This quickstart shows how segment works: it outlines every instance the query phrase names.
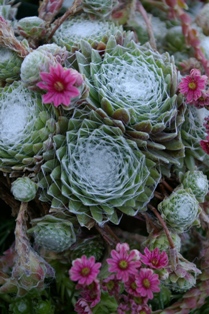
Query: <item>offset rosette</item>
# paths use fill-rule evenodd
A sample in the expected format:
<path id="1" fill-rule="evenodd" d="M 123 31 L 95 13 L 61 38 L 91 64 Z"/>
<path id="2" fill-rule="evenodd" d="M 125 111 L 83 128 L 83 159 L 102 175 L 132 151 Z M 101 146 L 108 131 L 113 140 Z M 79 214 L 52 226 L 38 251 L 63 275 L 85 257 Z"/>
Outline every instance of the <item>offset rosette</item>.
<path id="1" fill-rule="evenodd" d="M 61 252 L 67 249 L 76 241 L 76 237 L 73 225 L 73 223 L 65 218 L 61 218 L 50 215 L 45 215 L 44 217 L 31 220 L 32 228 L 27 231 L 28 234 L 32 234 L 34 237 L 35 243 L 38 247 L 42 247 L 48 250 L 56 252 Z"/>
<path id="2" fill-rule="evenodd" d="M 45 149 L 48 149 L 50 142 L 49 136 L 55 132 L 56 125 L 55 121 L 52 117 L 52 113 L 48 110 L 46 105 L 42 105 L 40 96 L 26 89 L 20 82 L 16 82 L 11 85 L 1 90 L 0 97 L 0 126 L 1 124 L 0 133 L 0 170 L 7 172 L 14 170 L 23 170 L 28 167 L 32 167 L 40 160 L 40 156 Z"/>
<path id="3" fill-rule="evenodd" d="M 56 145 L 56 155 L 58 160 L 49 160 L 42 166 L 42 170 L 44 177 L 39 184 L 44 188 L 49 185 L 47 194 L 52 197 L 51 207 L 59 208 L 65 208 L 76 215 L 81 225 L 87 225 L 92 219 L 101 225 L 108 221 L 118 224 L 122 213 L 133 216 L 139 211 L 146 210 L 146 205 L 153 195 L 156 185 L 159 181 L 160 175 L 154 167 L 154 163 L 146 158 L 144 154 L 139 150 L 135 142 L 125 138 L 120 128 L 109 126 L 103 123 L 97 112 L 92 111 L 87 117 L 78 112 L 69 121 L 67 135 L 57 135 L 53 137 Z"/>
<path id="4" fill-rule="evenodd" d="M 17 53 L 7 48 L 1 47 L 0 48 L 0 83 L 1 85 L 5 83 L 10 83 L 16 80 L 20 77 L 20 70 L 23 59 L 20 58 L 17 54 Z"/>
<path id="5" fill-rule="evenodd" d="M 84 12 L 85 12 L 93 16 L 93 17 L 96 16 L 100 18 L 106 18 L 110 15 L 113 8 L 117 1 L 118 0 L 105 0 L 107 1 L 101 0 L 83 0 L 83 8 Z"/>
<path id="6" fill-rule="evenodd" d="M 208 112 L 205 108 L 199 109 L 193 106 L 188 106 L 185 115 L 185 121 L 182 126 L 181 132 L 182 140 L 185 146 L 185 158 L 182 159 L 180 169 L 181 170 L 177 169 L 177 173 L 185 168 L 184 173 L 188 170 L 193 171 L 196 166 L 198 170 L 203 170 L 203 173 L 208 173 L 209 157 L 203 150 L 200 145 L 200 141 L 205 139 L 206 135 L 206 131 L 204 125 L 205 120 L 203 119 L 208 116 Z"/>
<path id="7" fill-rule="evenodd" d="M 55 33 L 54 38 L 53 36 L 53 41 L 60 46 L 65 46 L 68 51 L 74 51 L 80 48 L 80 44 L 81 40 L 86 40 L 91 44 L 98 45 L 98 43 L 102 42 L 106 43 L 110 35 L 114 35 L 119 32 L 122 32 L 122 26 L 116 26 L 113 22 L 96 19 L 90 19 L 87 15 L 83 14 L 82 15 L 74 17 L 68 20 L 64 21 Z"/>
<path id="8" fill-rule="evenodd" d="M 110 117 L 123 123 L 127 136 L 135 140 L 140 148 L 145 148 L 149 157 L 157 160 L 161 159 L 166 163 L 172 162 L 178 164 L 178 158 L 184 155 L 184 148 L 178 130 L 183 121 L 184 108 L 178 105 L 178 98 L 176 94 L 177 84 L 177 72 L 173 58 L 166 53 L 162 55 L 152 50 L 147 46 L 141 46 L 133 41 L 124 46 L 118 45 L 113 35 L 109 40 L 106 47 L 105 53 L 101 56 L 99 52 L 91 48 L 89 44 L 83 41 L 81 45 L 81 52 L 76 52 L 77 60 L 79 67 L 81 73 L 85 74 L 87 83 L 90 87 L 89 102 L 94 108 L 102 108 Z"/>
<path id="9" fill-rule="evenodd" d="M 158 210 L 160 211 L 162 218 L 166 220 L 168 226 L 178 233 L 181 233 L 196 225 L 199 225 L 199 221 L 198 219 L 201 209 L 197 200 L 192 192 L 191 188 L 184 188 L 180 187 L 175 190 L 166 198 L 158 205 Z"/>

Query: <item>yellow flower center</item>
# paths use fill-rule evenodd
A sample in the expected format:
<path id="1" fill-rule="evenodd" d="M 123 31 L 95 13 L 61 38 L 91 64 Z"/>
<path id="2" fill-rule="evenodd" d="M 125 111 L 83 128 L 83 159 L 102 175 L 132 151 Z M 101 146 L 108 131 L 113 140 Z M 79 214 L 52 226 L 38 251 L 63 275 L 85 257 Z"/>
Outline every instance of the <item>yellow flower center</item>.
<path id="1" fill-rule="evenodd" d="M 152 261 L 151 261 L 154 266 L 158 265 L 158 259 L 157 258 L 153 258 Z"/>
<path id="2" fill-rule="evenodd" d="M 150 283 L 149 278 L 148 280 L 147 278 L 143 280 L 143 285 L 145 288 L 149 288 L 150 287 Z"/>
<path id="3" fill-rule="evenodd" d="M 63 91 L 64 89 L 64 85 L 60 82 L 58 81 L 54 83 L 54 88 L 59 92 Z"/>
<path id="4" fill-rule="evenodd" d="M 136 290 L 137 286 L 135 282 L 132 282 L 131 284 L 131 288 L 134 290 Z"/>
<path id="5" fill-rule="evenodd" d="M 90 269 L 88 267 L 84 267 L 81 271 L 81 273 L 83 276 L 87 276 L 90 272 Z"/>
<path id="6" fill-rule="evenodd" d="M 114 286 L 115 286 L 114 281 L 113 282 L 112 280 L 108 282 L 107 285 L 107 286 L 109 290 L 113 290 Z"/>
<path id="7" fill-rule="evenodd" d="M 197 86 L 195 82 L 190 82 L 188 85 L 188 86 L 191 90 L 195 90 Z"/>
<path id="8" fill-rule="evenodd" d="M 119 267 L 122 269 L 127 269 L 128 265 L 127 261 L 125 260 L 121 260 L 119 263 Z"/>

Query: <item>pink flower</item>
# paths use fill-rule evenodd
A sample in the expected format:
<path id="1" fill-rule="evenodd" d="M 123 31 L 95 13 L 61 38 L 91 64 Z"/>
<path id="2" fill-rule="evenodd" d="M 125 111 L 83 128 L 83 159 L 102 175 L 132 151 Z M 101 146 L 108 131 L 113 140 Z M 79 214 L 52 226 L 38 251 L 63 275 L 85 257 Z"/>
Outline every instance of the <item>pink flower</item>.
<path id="1" fill-rule="evenodd" d="M 199 109 L 206 107 L 207 109 L 209 106 L 209 92 L 207 91 L 202 91 L 201 96 L 194 102 L 194 106 Z"/>
<path id="2" fill-rule="evenodd" d="M 155 248 L 155 249 L 151 251 L 146 247 L 144 250 L 145 255 L 141 254 L 141 261 L 146 265 L 150 267 L 150 268 L 159 269 L 163 268 L 168 265 L 168 257 L 166 253 L 167 252 L 161 252 L 160 253 L 159 248 Z"/>
<path id="3" fill-rule="evenodd" d="M 153 292 L 159 292 L 160 290 L 159 286 L 160 284 L 159 278 L 158 275 L 153 272 L 153 270 L 145 268 L 141 268 L 136 278 L 137 290 L 139 294 L 143 297 L 147 297 L 150 299 L 154 298 L 153 297 Z"/>
<path id="4" fill-rule="evenodd" d="M 200 71 L 197 69 L 193 69 L 190 71 L 190 75 L 187 76 L 183 78 L 182 79 L 179 85 L 179 89 L 181 93 L 185 96 L 186 96 L 186 100 L 189 104 L 190 103 L 194 101 L 197 101 L 198 98 L 201 97 L 202 92 L 204 89 L 206 84 L 207 78 L 206 74 L 201 76 L 201 75 Z"/>
<path id="5" fill-rule="evenodd" d="M 145 303 L 139 304 L 138 303 L 136 300 L 131 300 L 130 298 L 131 310 L 131 314 L 151 314 L 151 308 L 146 304 Z"/>
<path id="6" fill-rule="evenodd" d="M 80 285 L 76 285 L 76 289 L 81 289 L 81 290 L 80 294 L 82 298 L 86 300 L 87 301 L 91 309 L 93 307 L 100 302 L 101 296 L 100 283 L 98 279 L 96 279 L 89 285 L 84 285 L 86 286 Z"/>
<path id="7" fill-rule="evenodd" d="M 74 309 L 77 312 L 75 313 L 82 314 L 92 314 L 92 312 L 88 304 L 85 299 L 80 298 L 76 303 Z"/>
<path id="8" fill-rule="evenodd" d="M 124 285 L 125 291 L 131 295 L 136 296 L 136 297 L 140 295 L 139 294 L 137 291 L 136 277 L 134 275 L 130 275 L 128 281 L 126 281 Z"/>
<path id="9" fill-rule="evenodd" d="M 201 140 L 200 143 L 201 148 L 208 154 L 209 154 L 209 136 L 208 134 L 205 140 Z"/>
<path id="10" fill-rule="evenodd" d="M 109 295 L 110 295 L 113 296 L 111 295 L 118 296 L 119 294 L 120 288 L 119 284 L 119 280 L 117 280 L 115 275 L 114 274 L 107 277 L 107 278 L 102 281 L 102 288 L 104 291 L 108 291 Z"/>
<path id="11" fill-rule="evenodd" d="M 101 263 L 95 263 L 95 258 L 96 257 L 92 256 L 89 258 L 88 258 L 84 255 L 80 258 L 78 258 L 72 262 L 72 266 L 70 270 L 69 269 L 69 274 L 72 281 L 78 281 L 79 284 L 84 285 L 90 285 L 96 278 L 99 272 L 99 268 L 101 267 Z"/>
<path id="12" fill-rule="evenodd" d="M 43 82 L 36 83 L 38 87 L 47 91 L 47 92 L 42 98 L 43 103 L 53 103 L 55 107 L 57 107 L 62 104 L 66 106 L 70 106 L 71 98 L 73 98 L 80 95 L 78 88 L 74 86 L 81 78 L 75 75 L 75 71 L 70 69 L 65 69 L 58 63 L 56 67 L 50 66 L 50 73 L 44 72 L 39 73 Z"/>
<path id="13" fill-rule="evenodd" d="M 111 253 L 112 258 L 107 259 L 107 263 L 109 264 L 109 271 L 112 272 L 116 273 L 116 277 L 118 280 L 122 280 L 124 282 L 128 281 L 130 274 L 137 274 L 138 270 L 137 270 L 141 265 L 141 261 L 140 263 L 139 258 L 135 251 L 136 250 L 128 251 L 128 249 L 127 244 L 121 245 L 123 244 L 120 244 L 116 246 L 116 250 L 112 250 Z"/>

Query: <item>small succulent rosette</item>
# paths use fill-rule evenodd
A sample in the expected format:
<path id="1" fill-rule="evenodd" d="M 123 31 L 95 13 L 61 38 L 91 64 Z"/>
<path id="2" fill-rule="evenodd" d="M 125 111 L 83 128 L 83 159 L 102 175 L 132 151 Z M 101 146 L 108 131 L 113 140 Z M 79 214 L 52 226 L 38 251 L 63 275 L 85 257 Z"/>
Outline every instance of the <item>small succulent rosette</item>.
<path id="1" fill-rule="evenodd" d="M 13 51 L 8 48 L 2 47 L 0 47 L 0 85 L 3 86 L 6 84 L 12 83 L 14 81 L 19 79 L 20 77 L 20 70 L 23 59 L 18 56 L 16 52 Z"/>
<path id="2" fill-rule="evenodd" d="M 56 151 L 56 158 L 46 161 L 41 168 L 43 175 L 38 184 L 44 192 L 41 196 L 41 200 L 51 199 L 51 207 L 57 209 L 67 208 L 68 211 L 76 215 L 79 222 L 82 226 L 87 226 L 95 222 L 102 226 L 106 221 L 110 221 L 115 224 L 119 223 L 122 213 L 133 216 L 137 214 L 137 212 L 146 210 L 146 206 L 153 195 L 156 186 L 160 179 L 160 175 L 156 168 L 155 163 L 145 157 L 145 155 L 140 151 L 135 142 L 125 138 L 120 128 L 106 124 L 97 112 L 87 110 L 86 114 L 81 110 L 75 110 L 74 115 L 69 120 L 66 135 L 57 135 L 53 138 L 55 143 Z M 111 123 L 111 119 L 107 119 L 107 123 Z"/>
<path id="3" fill-rule="evenodd" d="M 97 17 L 103 19 L 107 19 L 110 15 L 113 9 L 113 8 L 117 2 L 117 0 L 106 0 L 105 2 L 102 0 L 84 0 L 83 3 L 83 11 L 93 17 Z"/>
<path id="4" fill-rule="evenodd" d="M 199 224 L 198 217 L 201 211 L 201 209 L 197 200 L 191 189 L 189 188 L 179 187 L 174 191 L 158 205 L 158 209 L 160 212 L 162 217 L 170 228 L 178 233 L 181 233 L 187 230 L 191 227 Z"/>
<path id="5" fill-rule="evenodd" d="M 184 187 L 185 188 L 190 188 L 195 196 L 196 198 L 200 203 L 204 201 L 209 189 L 209 186 L 207 177 L 202 171 L 194 170 L 192 171 L 190 171 L 186 172 L 182 180 L 182 184 Z"/>
<path id="6" fill-rule="evenodd" d="M 94 256 L 95 258 L 95 260 L 99 261 L 102 257 L 105 252 L 105 247 L 103 239 L 99 236 L 97 235 L 93 236 L 95 235 L 84 238 L 81 237 L 76 239 L 76 243 L 73 244 L 70 248 L 70 257 L 72 261 L 76 259 L 76 258 L 80 258 L 82 255 L 86 255 L 88 257 Z"/>
<path id="7" fill-rule="evenodd" d="M 177 265 L 175 269 L 172 269 L 172 267 L 168 265 L 169 276 L 164 282 L 164 284 L 168 286 L 171 290 L 178 292 L 182 292 L 182 293 L 190 289 L 196 285 L 196 280 L 197 276 L 201 274 L 201 271 L 197 268 L 195 264 L 190 262 L 185 259 L 179 254 L 179 260 Z"/>
<path id="8" fill-rule="evenodd" d="M 65 21 L 60 26 L 55 33 L 53 37 L 53 41 L 58 45 L 62 47 L 66 47 L 69 52 L 74 52 L 80 48 L 80 44 L 82 40 L 86 40 L 92 45 L 97 47 L 99 43 L 106 43 L 111 35 L 115 35 L 118 33 L 119 39 L 123 31 L 122 26 L 118 26 L 114 23 L 110 21 L 106 20 L 97 19 L 90 19 L 88 15 L 81 14 Z"/>
<path id="9" fill-rule="evenodd" d="M 18 21 L 16 26 L 19 33 L 23 37 L 31 40 L 31 39 L 35 40 L 43 38 L 46 34 L 46 24 L 44 20 L 37 16 L 28 16 L 30 17 L 25 17 L 21 19 Z"/>
<path id="10" fill-rule="evenodd" d="M 20 75 L 22 83 L 28 88 L 32 89 L 33 90 L 39 90 L 36 84 L 41 80 L 40 73 L 41 72 L 49 72 L 50 66 L 55 66 L 57 63 L 56 59 L 51 52 L 43 51 L 41 49 L 37 50 L 37 49 L 29 53 L 24 59 L 21 65 Z"/>
<path id="11" fill-rule="evenodd" d="M 198 171 L 199 170 L 203 171 L 203 173 L 207 173 L 208 169 L 209 160 L 209 156 L 204 152 L 200 145 L 201 140 L 205 139 L 206 135 L 206 131 L 204 125 L 203 127 L 205 117 L 208 116 L 208 112 L 205 108 L 199 109 L 193 106 L 188 106 L 184 116 L 185 120 L 180 131 L 183 143 L 185 147 L 185 157 L 181 159 L 181 164 L 177 171 L 177 175 L 183 171 L 183 173 L 189 171 L 187 170 L 193 171 L 196 167 Z"/>
<path id="12" fill-rule="evenodd" d="M 154 232 L 150 232 L 146 240 L 143 244 L 143 246 L 149 247 L 150 250 L 154 250 L 155 248 L 159 248 L 159 250 L 164 251 L 168 251 L 170 248 L 169 242 L 164 230 L 160 230 L 162 231 Z M 178 233 L 170 232 L 171 239 L 172 239 L 175 246 L 176 251 L 180 251 L 181 247 L 181 239 Z"/>
<path id="13" fill-rule="evenodd" d="M 32 200 L 36 197 L 38 187 L 37 184 L 28 177 L 19 177 L 12 183 L 11 187 L 11 191 L 15 199 L 16 199 L 22 202 L 28 202 Z"/>
<path id="14" fill-rule="evenodd" d="M 1 126 L 0 133 L 0 168 L 2 172 L 21 171 L 25 171 L 26 169 L 32 168 L 40 162 L 41 156 L 44 150 L 49 150 L 51 143 L 51 137 L 59 128 L 54 114 L 50 107 L 42 104 L 40 95 L 29 90 L 19 81 L 12 84 L 2 89 L 0 95 L 0 122 Z"/>
<path id="15" fill-rule="evenodd" d="M 52 215 L 45 215 L 44 217 L 31 220 L 31 223 L 33 227 L 27 231 L 28 234 L 32 234 L 34 238 L 35 244 L 37 247 L 41 247 L 47 250 L 55 252 L 62 252 L 70 248 L 72 244 L 76 242 L 76 235 L 74 230 L 73 223 L 69 220 L 62 218 L 56 217 Z"/>
<path id="16" fill-rule="evenodd" d="M 81 41 L 81 51 L 76 51 L 76 56 L 80 72 L 84 74 L 86 78 L 86 82 L 90 89 L 89 96 L 87 100 L 95 109 L 100 108 L 117 123 L 122 125 L 127 136 L 135 141 L 139 147 L 145 151 L 148 157 L 158 162 L 179 164 L 179 158 L 184 156 L 184 147 L 178 130 L 183 122 L 185 107 L 180 101 L 176 93 L 177 87 L 177 71 L 173 58 L 168 53 L 160 54 L 154 51 L 147 45 L 141 46 L 133 41 L 119 45 L 115 37 L 111 35 L 106 46 L 105 52 L 101 55 L 98 50 L 93 49 L 87 41 Z"/>

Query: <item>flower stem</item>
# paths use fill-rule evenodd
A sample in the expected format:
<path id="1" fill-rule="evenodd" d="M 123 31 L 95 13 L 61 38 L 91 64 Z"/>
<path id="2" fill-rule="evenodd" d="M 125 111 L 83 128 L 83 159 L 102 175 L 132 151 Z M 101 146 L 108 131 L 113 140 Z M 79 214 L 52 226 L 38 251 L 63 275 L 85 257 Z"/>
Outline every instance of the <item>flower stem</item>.
<path id="1" fill-rule="evenodd" d="M 63 16 L 56 20 L 54 24 L 54 28 L 53 28 L 48 36 L 48 40 L 50 40 L 53 36 L 56 31 L 65 20 L 71 15 L 73 15 L 77 13 L 82 10 L 82 0 L 75 0 L 72 6 L 65 12 Z"/>
<path id="2" fill-rule="evenodd" d="M 139 11 L 143 18 L 146 24 L 147 30 L 149 36 L 149 40 L 150 44 L 153 49 L 153 50 L 157 50 L 156 43 L 154 36 L 151 22 L 146 11 L 143 6 L 142 7 L 141 1 L 137 1 L 136 6 L 136 10 Z"/>

